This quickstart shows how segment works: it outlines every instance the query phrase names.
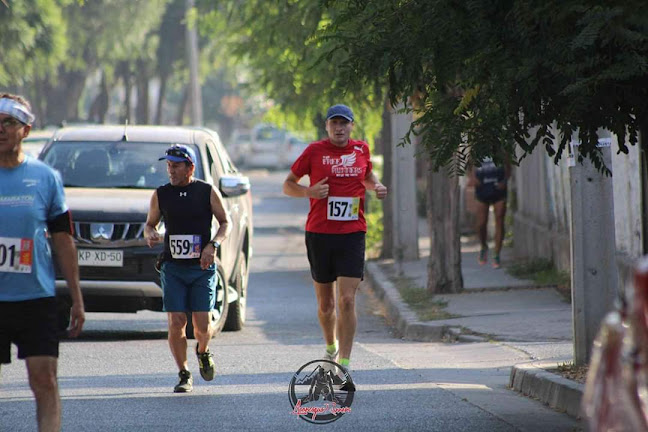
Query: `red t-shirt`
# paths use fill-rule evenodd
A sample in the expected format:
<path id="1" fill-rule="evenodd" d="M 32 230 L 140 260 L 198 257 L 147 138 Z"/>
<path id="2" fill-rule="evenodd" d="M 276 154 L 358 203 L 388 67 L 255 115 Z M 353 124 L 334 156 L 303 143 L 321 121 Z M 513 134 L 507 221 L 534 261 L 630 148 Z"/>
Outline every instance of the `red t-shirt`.
<path id="1" fill-rule="evenodd" d="M 369 147 L 365 142 L 351 139 L 345 147 L 334 146 L 328 138 L 323 140 L 311 143 L 294 163 L 291 168 L 292 173 L 299 178 L 308 174 L 310 178 L 310 187 L 324 178 L 328 178 L 329 197 L 321 199 L 310 199 L 310 208 L 305 231 L 319 233 L 343 234 L 361 231 L 366 233 L 366 222 L 364 216 L 364 202 L 365 190 L 364 179 L 372 170 Z"/>

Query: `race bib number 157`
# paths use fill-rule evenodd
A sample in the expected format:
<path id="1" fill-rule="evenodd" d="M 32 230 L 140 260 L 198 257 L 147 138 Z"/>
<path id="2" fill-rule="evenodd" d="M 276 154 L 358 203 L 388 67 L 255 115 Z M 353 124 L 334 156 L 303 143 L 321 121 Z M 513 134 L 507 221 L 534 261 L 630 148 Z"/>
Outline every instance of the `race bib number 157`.
<path id="1" fill-rule="evenodd" d="M 348 221 L 358 220 L 359 210 L 359 197 L 334 197 L 332 196 L 328 198 L 327 209 L 327 220 Z"/>
<path id="2" fill-rule="evenodd" d="M 31 273 L 33 258 L 33 240 L 31 239 L 0 237 L 0 272 L 25 273 Z"/>

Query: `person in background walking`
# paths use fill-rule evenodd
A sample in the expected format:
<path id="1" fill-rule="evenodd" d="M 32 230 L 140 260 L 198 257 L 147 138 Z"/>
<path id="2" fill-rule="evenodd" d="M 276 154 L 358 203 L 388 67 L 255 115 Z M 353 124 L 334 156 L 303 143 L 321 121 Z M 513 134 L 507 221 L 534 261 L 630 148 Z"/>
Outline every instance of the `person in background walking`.
<path id="1" fill-rule="evenodd" d="M 475 187 L 476 209 L 476 228 L 481 248 L 479 254 L 478 261 L 480 265 L 486 264 L 488 260 L 487 228 L 490 206 L 493 206 L 495 215 L 495 224 L 494 253 L 492 259 L 492 268 L 500 268 L 500 256 L 505 230 L 505 219 L 507 207 L 507 184 L 511 171 L 510 163 L 506 163 L 500 166 L 496 165 L 491 158 L 484 158 L 479 166 L 472 165 L 469 169 L 469 184 Z"/>

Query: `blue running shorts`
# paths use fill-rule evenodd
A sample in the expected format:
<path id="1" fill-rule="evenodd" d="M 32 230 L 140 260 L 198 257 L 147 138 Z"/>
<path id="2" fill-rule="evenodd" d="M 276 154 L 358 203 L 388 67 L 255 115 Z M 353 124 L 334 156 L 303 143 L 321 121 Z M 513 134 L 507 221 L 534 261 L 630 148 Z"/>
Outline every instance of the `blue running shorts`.
<path id="1" fill-rule="evenodd" d="M 179 264 L 171 261 L 167 261 L 162 264 L 160 275 L 163 291 L 163 301 L 164 311 L 169 312 L 177 312 L 210 311 L 214 308 L 216 296 L 216 289 L 218 274 L 216 270 L 215 264 L 213 264 L 205 270 L 201 269 L 200 264 Z"/>

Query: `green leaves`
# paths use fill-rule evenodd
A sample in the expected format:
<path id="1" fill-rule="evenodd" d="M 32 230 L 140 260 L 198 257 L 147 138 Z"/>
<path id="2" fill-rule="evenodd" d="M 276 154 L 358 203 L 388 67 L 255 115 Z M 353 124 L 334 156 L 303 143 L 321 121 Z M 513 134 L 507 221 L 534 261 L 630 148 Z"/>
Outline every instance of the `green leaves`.
<path id="1" fill-rule="evenodd" d="M 67 3 L 63 1 L 56 2 L 49 0 L 12 0 L 8 5 L 0 4 L 0 59 L 0 86 L 6 87 L 11 86 L 23 85 L 36 77 L 43 76 L 47 70 L 57 64 L 63 57 L 66 49 L 65 28 L 61 14 L 61 6 Z"/>
<path id="2" fill-rule="evenodd" d="M 579 157 L 590 157 L 597 166 L 603 167 L 596 145 L 600 127 L 619 135 L 621 151 L 627 151 L 623 140 L 635 145 L 640 127 L 646 120 L 648 81 L 648 11 L 637 1 L 610 0 L 604 3 L 593 1 L 473 0 L 462 2 L 446 0 L 377 0 L 370 2 L 329 1 L 325 3 L 339 11 L 324 34 L 338 52 L 347 52 L 346 59 L 337 66 L 350 85 L 368 81 L 387 84 L 392 104 L 403 102 L 420 90 L 417 105 L 407 105 L 418 116 L 410 130 L 410 134 L 421 134 L 435 169 L 450 164 L 460 173 L 468 159 L 478 160 L 487 155 L 497 158 L 513 156 L 516 144 L 527 154 L 539 144 L 558 162 L 573 134 L 581 141 Z M 556 127 L 562 135 L 553 135 Z"/>
<path id="3" fill-rule="evenodd" d="M 333 35 L 328 33 L 329 26 L 344 10 L 333 4 L 324 8 L 319 0 L 307 0 L 271 1 L 253 0 L 245 1 L 231 0 L 222 4 L 227 13 L 207 13 L 213 6 L 205 4 L 205 13 L 200 25 L 203 30 L 217 31 L 228 53 L 236 58 L 236 66 L 245 78 L 241 84 L 245 85 L 250 95 L 262 93 L 271 99 L 273 107 L 269 112 L 272 120 L 293 130 L 305 132 L 312 136 L 315 130 L 319 135 L 324 130 L 323 114 L 331 104 L 344 103 L 352 106 L 357 118 L 355 136 L 373 139 L 380 130 L 380 116 L 383 101 L 382 90 L 363 78 L 351 80 L 339 67 L 348 61 L 349 55 L 346 50 L 337 49 L 337 43 L 351 42 L 356 32 L 348 35 L 340 33 Z"/>

